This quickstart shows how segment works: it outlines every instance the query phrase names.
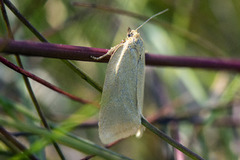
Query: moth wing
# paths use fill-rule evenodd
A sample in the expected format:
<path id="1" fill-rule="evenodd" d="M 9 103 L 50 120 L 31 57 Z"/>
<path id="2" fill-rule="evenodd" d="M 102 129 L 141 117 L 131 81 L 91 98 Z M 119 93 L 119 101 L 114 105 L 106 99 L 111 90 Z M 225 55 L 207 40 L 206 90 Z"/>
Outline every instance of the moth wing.
<path id="1" fill-rule="evenodd" d="M 145 54 L 144 49 L 145 48 L 141 47 L 139 48 L 138 48 L 140 56 L 138 60 L 137 77 L 137 105 L 140 116 L 142 116 L 143 103 L 144 95 L 144 90 L 145 74 Z M 136 137 L 141 137 L 145 128 L 144 126 L 140 125 L 136 134 Z M 140 118 L 141 120 L 141 117 Z"/>
<path id="2" fill-rule="evenodd" d="M 106 144 L 111 143 L 117 140 L 136 134 L 141 124 L 141 116 L 138 108 L 137 95 L 137 88 L 138 68 L 139 54 L 136 49 L 132 48 L 128 48 L 128 45 L 126 43 L 121 45 L 116 52 L 112 56 L 109 62 L 106 73 L 101 102 L 101 106 L 99 114 L 99 135 L 102 142 Z"/>
<path id="3" fill-rule="evenodd" d="M 140 56 L 138 60 L 137 75 L 137 95 L 138 105 L 137 105 L 139 109 L 139 111 L 141 111 L 140 115 L 141 114 L 142 114 L 143 103 L 144 95 L 144 89 L 145 73 L 145 55 L 144 48 L 142 47 L 138 49 L 140 53 L 139 52 Z"/>

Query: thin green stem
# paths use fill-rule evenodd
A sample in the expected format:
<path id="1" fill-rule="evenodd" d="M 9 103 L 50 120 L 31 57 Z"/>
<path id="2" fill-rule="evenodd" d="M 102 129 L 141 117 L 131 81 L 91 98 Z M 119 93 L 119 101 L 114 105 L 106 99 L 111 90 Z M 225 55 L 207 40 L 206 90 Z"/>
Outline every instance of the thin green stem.
<path id="1" fill-rule="evenodd" d="M 50 128 L 45 117 L 37 100 L 33 91 L 30 83 L 27 77 L 23 75 L 24 82 L 27 89 L 31 98 L 32 102 L 33 102 L 39 116 L 45 128 L 47 128 L 50 132 Z M 12 39 L 14 39 L 13 33 L 12 33 L 10 25 L 8 18 L 3 1 L 4 0 L 1 0 L 1 8 L 4 19 L 4 21 L 6 25 L 8 32 L 8 36 Z M 61 158 L 63 160 L 65 160 L 65 158 L 60 148 L 57 143 L 53 141 L 53 144 L 57 152 Z M 23 65 L 19 55 L 15 55 L 18 66 L 22 68 L 23 70 Z"/>
<path id="2" fill-rule="evenodd" d="M 1 138 L 0 139 L 2 139 L 3 142 L 10 147 L 13 151 L 18 153 L 18 152 L 22 151 L 20 152 L 26 152 L 27 155 L 26 156 L 28 156 L 29 159 L 34 160 L 38 160 L 37 156 L 36 158 L 35 155 L 29 153 L 27 154 L 27 148 L 23 145 L 8 132 L 2 127 L 0 125 L 0 130 L 1 136 L 2 134 L 4 138 L 5 139 Z"/>
<path id="3" fill-rule="evenodd" d="M 4 0 L 4 2 L 8 7 L 23 24 L 42 42 L 44 42 L 48 43 L 47 39 L 39 32 L 37 30 L 31 23 L 27 21 L 27 20 L 17 9 L 9 0 Z M 100 88 L 97 83 L 93 81 L 90 77 L 85 74 L 82 74 L 85 72 L 83 72 L 73 64 L 70 62 L 66 62 L 69 60 L 63 60 L 63 62 L 69 66 L 75 72 L 87 82 L 94 87 L 99 91 Z"/>
<path id="4" fill-rule="evenodd" d="M 62 60 L 63 64 L 64 63 L 69 67 L 77 74 L 83 79 L 86 81 L 97 90 L 101 93 L 102 91 L 102 87 L 101 87 L 93 80 L 86 74 L 74 65 L 71 61 L 67 60 Z"/>
<path id="5" fill-rule="evenodd" d="M 142 125 L 143 125 L 152 132 L 165 141 L 169 144 L 173 146 L 175 148 L 176 148 L 182 152 L 186 155 L 195 160 L 204 160 L 204 159 L 192 151 L 176 141 L 168 136 L 164 133 L 155 127 L 151 124 L 143 117 L 141 117 L 141 121 Z"/>

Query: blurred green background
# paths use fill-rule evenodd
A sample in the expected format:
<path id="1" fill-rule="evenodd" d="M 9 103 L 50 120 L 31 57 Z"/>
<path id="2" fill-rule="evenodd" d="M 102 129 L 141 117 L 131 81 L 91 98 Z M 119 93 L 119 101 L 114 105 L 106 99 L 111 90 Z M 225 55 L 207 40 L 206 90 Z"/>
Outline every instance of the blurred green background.
<path id="1" fill-rule="evenodd" d="M 147 67 L 146 72 L 144 107 L 144 116 L 150 118 L 158 117 L 153 124 L 172 137 L 177 136 L 181 143 L 206 159 L 230 160 L 239 159 L 240 153 L 239 123 L 240 101 L 240 79 L 237 72 L 185 68 L 161 67 Z M 217 58 L 239 58 L 240 48 L 240 1 L 236 0 L 180 0 L 176 1 L 170 0 L 100 0 L 90 1 L 77 1 L 82 3 L 92 3 L 97 5 L 126 10 L 141 15 L 149 17 L 158 12 L 168 8 L 169 11 L 155 18 L 158 22 L 151 21 L 139 30 L 144 41 L 146 52 L 157 54 L 185 56 L 193 56 Z M 64 44 L 108 49 L 122 41 L 126 36 L 128 27 L 135 29 L 144 22 L 138 18 L 134 18 L 129 15 L 123 15 L 101 10 L 76 6 L 71 3 L 76 1 L 52 0 L 44 1 L 22 0 L 13 2 L 17 8 L 50 43 Z M 21 57 L 26 70 L 54 84 L 64 90 L 89 101 L 99 102 L 102 95 L 59 60 L 55 59 L 37 57 Z M 26 123 L 38 125 L 38 117 L 21 76 L 0 63 L 0 116 L 7 121 L 12 119 Z M 93 111 L 93 107 L 87 107 L 71 100 L 31 80 L 34 92 L 49 122 L 55 125 L 71 123 L 96 122 L 98 118 L 98 112 Z M 138 139 L 133 136 L 118 143 L 111 150 L 134 159 L 142 160 L 149 159 L 177 159 L 177 155 L 171 147 L 152 133 L 146 130 L 142 138 Z M 99 63 L 75 61 L 74 63 L 101 86 L 104 82 L 105 72 L 107 64 Z M 28 29 L 8 10 L 11 26 L 16 40 L 25 40 L 38 41 Z M 101 144 L 98 136 L 97 127 L 83 128 L 76 126 L 70 131 L 78 136 L 92 141 L 97 144 Z M 80 159 L 86 155 L 63 145 L 61 147 L 67 159 Z M 47 159 L 59 159 L 53 148 L 50 144 L 48 147 L 43 146 L 43 150 L 37 154 Z M 13 156 L 5 145 L 0 142 L 0 159 L 7 159 Z M 1 15 L 0 24 L 0 37 L 5 37 L 7 32 Z M 20 138 L 21 142 L 29 146 L 39 138 Z M 10 60 L 15 63 L 14 56 L 4 56 Z M 10 131 L 18 132 L 13 128 L 9 128 Z M 100 159 L 98 156 L 92 159 Z"/>

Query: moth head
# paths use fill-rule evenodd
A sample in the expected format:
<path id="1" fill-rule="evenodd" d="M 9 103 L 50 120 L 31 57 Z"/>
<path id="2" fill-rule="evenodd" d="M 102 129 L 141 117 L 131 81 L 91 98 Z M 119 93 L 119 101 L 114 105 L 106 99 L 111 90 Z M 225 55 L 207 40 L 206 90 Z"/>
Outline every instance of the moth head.
<path id="1" fill-rule="evenodd" d="M 139 38 L 140 36 L 140 34 L 136 31 L 138 30 L 131 30 L 129 27 L 128 30 L 127 37 L 130 38 L 130 37 Z"/>

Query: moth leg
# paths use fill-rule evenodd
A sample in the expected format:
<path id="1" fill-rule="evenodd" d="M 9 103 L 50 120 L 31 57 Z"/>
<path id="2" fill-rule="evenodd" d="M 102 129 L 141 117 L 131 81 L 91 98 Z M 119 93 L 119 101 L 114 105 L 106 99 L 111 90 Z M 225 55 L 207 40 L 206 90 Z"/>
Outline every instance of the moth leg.
<path id="1" fill-rule="evenodd" d="M 111 49 L 105 54 L 99 57 L 97 57 L 91 56 L 92 59 L 96 60 L 100 60 L 106 57 L 115 53 L 117 49 L 122 45 L 120 44 L 117 45 L 113 47 L 111 47 Z"/>

